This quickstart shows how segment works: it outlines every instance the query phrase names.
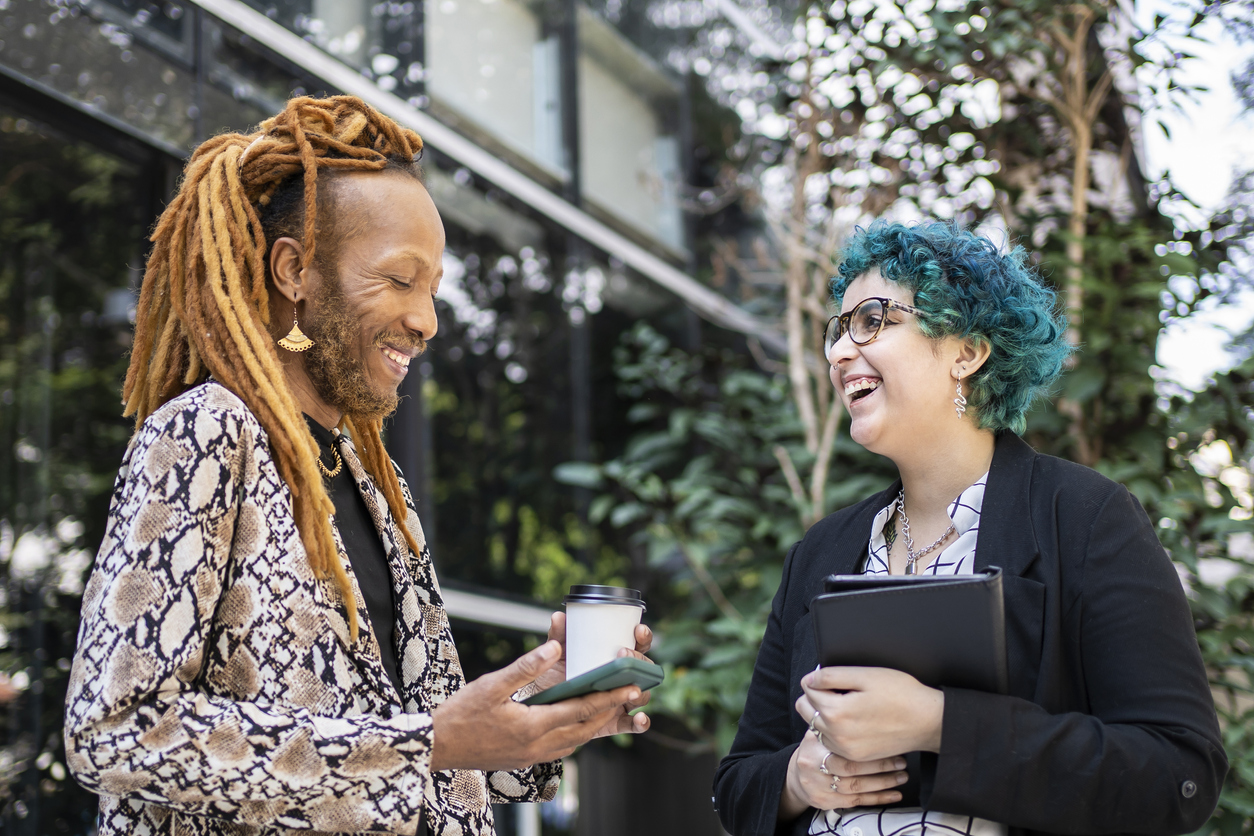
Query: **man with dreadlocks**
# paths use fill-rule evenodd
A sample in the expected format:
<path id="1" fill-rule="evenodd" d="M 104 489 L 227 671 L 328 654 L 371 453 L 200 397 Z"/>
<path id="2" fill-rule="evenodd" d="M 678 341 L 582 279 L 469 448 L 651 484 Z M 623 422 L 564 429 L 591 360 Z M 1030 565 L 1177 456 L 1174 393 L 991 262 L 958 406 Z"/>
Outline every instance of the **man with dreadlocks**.
<path id="1" fill-rule="evenodd" d="M 180 189 L 154 230 L 123 401 L 138 425 L 120 471 L 106 532 L 87 591 L 67 702 L 66 759 L 78 780 L 100 795 L 100 834 L 274 834 L 298 831 L 487 834 L 493 831 L 490 803 L 548 800 L 561 777 L 560 758 L 594 736 L 647 730 L 648 718 L 627 713 L 648 700 L 635 686 L 542 707 L 525 707 L 518 699 L 564 679 L 564 619 L 555 613 L 549 641 L 502 670 L 465 685 L 428 549 L 409 492 L 383 448 L 379 432 L 410 362 L 437 330 L 433 297 L 440 281 L 445 232 L 415 162 L 422 140 L 354 98 L 296 99 L 252 135 L 224 134 L 202 144 L 188 163 Z M 652 635 L 640 627 L 634 654 L 647 652 Z"/>

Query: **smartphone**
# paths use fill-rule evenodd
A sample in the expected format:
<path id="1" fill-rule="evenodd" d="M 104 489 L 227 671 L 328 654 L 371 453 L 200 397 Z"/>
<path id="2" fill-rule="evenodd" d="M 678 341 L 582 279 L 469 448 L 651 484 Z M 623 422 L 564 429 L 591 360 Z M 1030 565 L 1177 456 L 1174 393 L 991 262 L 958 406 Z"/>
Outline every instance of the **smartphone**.
<path id="1" fill-rule="evenodd" d="M 599 691 L 606 691 L 629 685 L 636 685 L 643 691 L 651 689 L 664 681 L 664 672 L 660 665 L 629 656 L 618 658 L 608 663 L 525 699 L 522 703 L 533 706 L 549 704 Z"/>

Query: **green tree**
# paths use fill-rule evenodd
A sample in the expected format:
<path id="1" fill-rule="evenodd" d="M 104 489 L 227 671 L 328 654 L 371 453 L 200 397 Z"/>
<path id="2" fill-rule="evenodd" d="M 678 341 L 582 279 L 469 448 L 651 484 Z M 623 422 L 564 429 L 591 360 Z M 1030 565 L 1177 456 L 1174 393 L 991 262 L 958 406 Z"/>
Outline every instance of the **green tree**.
<path id="1" fill-rule="evenodd" d="M 626 334 L 615 356 L 621 396 L 635 402 L 627 417 L 637 427 L 621 456 L 601 465 L 566 465 L 556 471 L 559 479 L 598 491 L 590 518 L 626 549 L 644 553 L 654 580 L 649 586 L 650 609 L 664 614 L 656 626 L 662 639 L 654 656 L 667 667 L 667 686 L 659 690 L 653 706 L 686 727 L 690 738 L 672 743 L 692 751 L 725 751 L 730 746 L 772 597 L 780 580 L 783 553 L 804 533 L 802 514 L 807 497 L 797 498 L 775 452 L 781 447 L 804 468 L 811 464 L 803 427 L 786 376 L 763 373 L 745 355 L 709 347 L 695 355 L 678 348 L 643 322 Z M 833 465 L 846 477 L 824 482 L 824 505 L 839 508 L 887 485 L 894 478 L 886 461 L 877 463 L 844 435 L 834 441 Z"/>
<path id="2" fill-rule="evenodd" d="M 1160 102 L 1186 95 L 1176 72 L 1187 58 L 1165 47 L 1160 32 L 1138 32 L 1111 4 L 852 2 L 792 8 L 744 3 L 759 29 L 751 38 L 725 20 L 657 14 L 694 27 L 684 65 L 705 77 L 712 96 L 741 117 L 741 135 L 729 145 L 729 164 L 740 166 L 741 199 L 758 208 L 765 233 L 758 243 L 723 242 L 714 265 L 762 291 L 742 301 L 780 319 L 791 349 L 787 364 L 757 354 L 757 365 L 720 351 L 683 352 L 647 329 L 637 329 L 623 342 L 618 363 L 621 396 L 636 403 L 627 415 L 639 426 L 622 455 L 596 467 L 558 470 L 559 477 L 601 491 L 593 509 L 607 540 L 646 550 L 661 611 L 659 658 L 671 669 L 656 706 L 687 726 L 689 748 L 725 748 L 732 737 L 784 553 L 811 520 L 888 484 L 892 466 L 853 444 L 842 430 L 825 439 L 825 370 L 816 355 L 816 333 L 827 312 L 826 278 L 852 225 L 880 215 L 949 217 L 1005 233 L 1030 247 L 1070 310 L 1080 351 L 1053 400 L 1031 413 L 1026 437 L 1040 450 L 1085 462 L 1128 486 L 1146 507 L 1191 593 L 1200 642 L 1220 700 L 1232 771 L 1214 825 L 1226 833 L 1244 832 L 1254 824 L 1254 778 L 1248 757 L 1250 636 L 1250 439 L 1253 416 L 1249 364 L 1218 377 L 1210 389 L 1194 395 L 1161 378 L 1154 353 L 1161 330 L 1240 289 L 1244 210 L 1234 206 L 1203 229 L 1178 228 L 1164 210 L 1184 199 L 1166 179 L 1137 191 L 1124 93 L 1138 72 Z"/>

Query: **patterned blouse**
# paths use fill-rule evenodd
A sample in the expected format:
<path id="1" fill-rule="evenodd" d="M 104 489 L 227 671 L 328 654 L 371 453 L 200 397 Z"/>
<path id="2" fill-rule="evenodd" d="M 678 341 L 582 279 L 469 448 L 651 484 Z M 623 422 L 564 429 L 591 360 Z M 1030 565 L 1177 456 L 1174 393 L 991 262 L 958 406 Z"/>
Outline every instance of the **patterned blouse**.
<path id="1" fill-rule="evenodd" d="M 934 836 L 960 834 L 964 836 L 1007 836 L 1006 825 L 970 816 L 944 813 L 914 808 L 894 808 L 855 808 L 851 810 L 816 811 L 809 829 L 810 836 Z M 973 574 L 980 515 L 988 476 L 987 472 L 951 502 L 947 510 L 958 536 L 921 574 L 942 575 Z M 885 525 L 898 508 L 895 500 L 878 513 L 872 524 L 866 575 L 890 575 L 888 561 L 889 546 L 885 536 Z"/>
<path id="2" fill-rule="evenodd" d="M 98 832 L 103 836 L 175 834 L 190 836 L 274 836 L 315 831 L 415 833 L 423 813 L 433 836 L 477 836 L 494 832 L 490 803 L 550 800 L 561 776 L 560 761 L 509 772 L 431 771 L 432 710 L 465 684 L 438 583 L 408 488 L 402 483 L 408 518 L 397 522 L 347 440 L 340 448 L 388 554 L 396 611 L 393 637 L 403 691 L 398 693 L 383 665 L 370 617 L 355 578 L 352 598 L 361 632 L 352 640 L 344 602 L 334 581 L 313 576 L 293 517 L 290 488 L 280 475 L 261 424 L 237 396 L 212 380 L 173 399 L 150 416 L 133 438 L 120 469 L 105 535 L 83 600 L 80 633 L 69 685 L 65 730 L 68 763 L 78 781 L 101 796 Z M 406 546 L 399 525 L 408 526 L 422 552 L 415 556 Z"/>

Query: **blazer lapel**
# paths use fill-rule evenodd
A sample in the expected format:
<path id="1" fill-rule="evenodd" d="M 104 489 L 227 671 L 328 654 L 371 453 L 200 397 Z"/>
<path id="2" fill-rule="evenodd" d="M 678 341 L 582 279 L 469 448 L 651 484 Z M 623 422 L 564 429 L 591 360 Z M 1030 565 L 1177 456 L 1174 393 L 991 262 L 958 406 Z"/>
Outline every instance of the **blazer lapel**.
<path id="1" fill-rule="evenodd" d="M 398 536 L 398 553 L 401 559 L 393 564 L 393 571 L 403 595 L 398 597 L 405 609 L 405 616 L 398 624 L 398 637 L 403 655 L 403 676 L 407 708 L 412 701 L 412 710 L 431 710 L 461 688 L 465 682 L 430 550 L 426 543 L 417 513 L 408 499 L 405 524 L 413 535 L 420 550 L 416 555 L 407 547 L 402 536 Z"/>
<path id="2" fill-rule="evenodd" d="M 402 686 L 401 702 L 407 711 L 429 711 L 464 684 L 444 605 L 420 523 L 412 509 L 407 508 L 406 524 L 420 549 L 420 554 L 413 554 L 388 507 L 386 498 L 362 465 L 349 438 L 344 436 L 341 448 L 385 548 L 393 586 L 395 647 Z M 378 646 L 371 646 L 369 654 L 389 685 L 389 693 L 394 693 L 378 655 Z M 432 663 L 439 665 L 438 675 L 433 675 Z"/>
<path id="3" fill-rule="evenodd" d="M 894 483 L 881 493 L 872 497 L 870 502 L 850 520 L 842 539 L 849 545 L 841 551 L 836 574 L 857 574 L 863 571 L 869 551 L 871 528 L 877 514 L 891 503 L 899 495 L 902 484 L 898 478 Z"/>
<path id="4" fill-rule="evenodd" d="M 1008 577 L 1019 577 L 1025 574 L 1037 557 L 1039 550 L 1031 518 L 1031 482 L 1036 452 L 1013 432 L 1004 431 L 998 435 L 979 522 L 980 527 L 975 558 L 975 569 L 979 571 L 998 565 Z"/>
<path id="5" fill-rule="evenodd" d="M 1036 452 L 1012 432 L 1004 432 L 998 435 L 980 518 L 980 528 L 975 559 L 976 571 L 985 570 L 991 565 L 1000 567 L 1007 576 L 1019 576 L 1025 573 L 1036 559 L 1039 551 L 1030 513 L 1031 480 Z M 900 479 L 887 489 L 866 501 L 848 520 L 840 530 L 828 535 L 836 541 L 828 559 L 823 561 L 822 572 L 807 580 L 812 587 L 811 596 L 822 592 L 822 580 L 828 574 L 854 574 L 862 571 L 869 546 L 870 530 L 876 514 L 890 503 L 902 488 Z"/>
<path id="6" fill-rule="evenodd" d="M 862 570 L 868 553 L 871 527 L 877 513 L 889 504 L 900 490 L 901 484 L 899 479 L 889 489 L 866 500 L 862 504 L 839 529 L 826 533 L 818 548 L 826 549 L 826 554 L 808 570 L 808 577 L 802 578 L 803 614 L 796 624 L 793 637 L 794 647 L 795 673 L 792 698 L 796 699 L 801 693 L 799 682 L 800 675 L 815 668 L 818 663 L 817 649 L 812 632 L 810 605 L 814 597 L 824 592 L 824 579 L 830 574 L 859 574 Z M 807 546 L 804 540 L 799 549 L 803 549 Z"/>
<path id="7" fill-rule="evenodd" d="M 401 625 L 401 611 L 405 609 L 401 591 L 397 589 L 397 536 L 391 525 L 391 516 L 387 511 L 386 500 L 365 470 L 350 439 L 341 435 L 338 447 L 359 491 L 376 531 L 380 536 L 392 575 L 397 627 Z M 355 576 L 350 572 L 358 605 L 359 637 L 357 643 L 348 645 L 367 680 L 392 704 L 402 702 L 401 695 L 397 694 L 381 658 L 380 642 L 393 640 L 392 636 L 376 636 Z"/>
<path id="8" fill-rule="evenodd" d="M 1040 550 L 1033 524 L 1031 494 L 1036 452 L 1014 433 L 1002 432 L 998 437 L 980 518 L 980 528 L 975 559 L 976 572 L 998 565 L 1003 571 L 1005 630 L 1011 695 L 1032 700 L 1037 689 L 1047 587 L 1035 577 Z"/>
<path id="9" fill-rule="evenodd" d="M 862 572 L 868 555 L 871 529 L 875 516 L 895 498 L 902 487 L 899 478 L 887 489 L 863 502 L 861 507 L 846 522 L 840 530 L 829 535 L 836 541 L 830 557 L 822 566 L 821 570 L 810 582 L 812 587 L 805 606 L 808 611 L 810 598 L 823 592 L 823 580 L 830 574 L 858 574 Z"/>

